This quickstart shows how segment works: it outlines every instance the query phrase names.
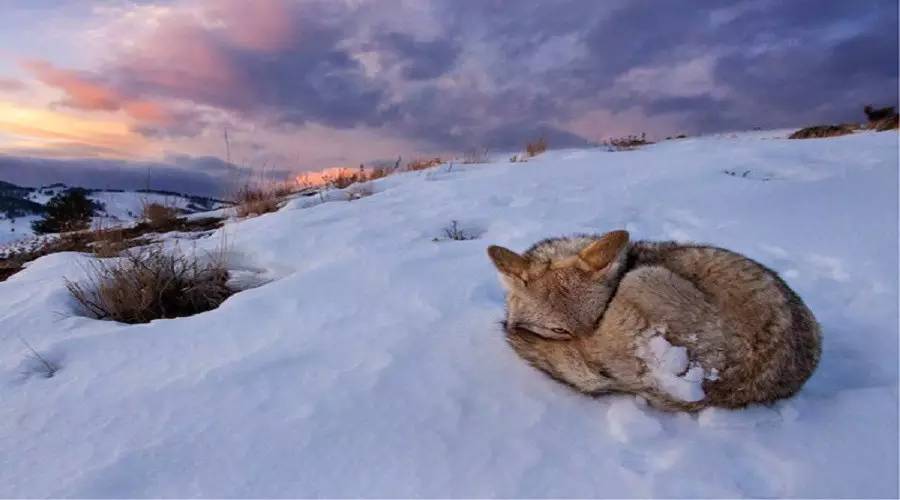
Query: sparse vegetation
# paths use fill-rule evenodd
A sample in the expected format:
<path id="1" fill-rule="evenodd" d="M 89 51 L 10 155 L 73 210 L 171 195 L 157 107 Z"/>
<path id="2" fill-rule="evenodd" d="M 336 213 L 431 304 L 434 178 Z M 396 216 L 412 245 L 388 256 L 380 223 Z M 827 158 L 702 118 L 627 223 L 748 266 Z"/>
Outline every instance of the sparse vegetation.
<path id="1" fill-rule="evenodd" d="M 443 238 L 434 238 L 433 241 L 449 240 L 460 241 L 477 239 L 477 235 L 474 234 L 461 228 L 457 220 L 452 220 L 450 224 L 442 229 L 443 234 Z"/>
<path id="2" fill-rule="evenodd" d="M 632 150 L 642 146 L 652 144 L 652 142 L 646 139 L 646 134 L 642 133 L 640 136 L 634 135 L 630 135 L 622 137 L 612 138 L 601 143 L 603 145 L 611 152 Z"/>
<path id="3" fill-rule="evenodd" d="M 282 196 L 276 188 L 265 186 L 255 186 L 246 185 L 238 190 L 234 197 L 234 201 L 236 206 L 236 214 L 240 217 L 256 216 L 276 211 L 279 207 Z"/>
<path id="4" fill-rule="evenodd" d="M 898 128 L 898 114 L 893 106 L 876 109 L 869 105 L 863 108 L 868 120 L 867 129 L 878 131 L 885 131 Z"/>
<path id="5" fill-rule="evenodd" d="M 46 204 L 44 217 L 32 223 L 32 230 L 38 234 L 57 233 L 81 230 L 88 228 L 96 208 L 95 203 L 88 198 L 85 191 L 81 189 L 71 189 L 56 195 Z"/>
<path id="6" fill-rule="evenodd" d="M 155 202 L 145 203 L 142 206 L 141 219 L 147 223 L 150 227 L 159 228 L 170 226 L 174 220 L 178 217 L 178 211 L 174 206 L 170 206 Z"/>
<path id="7" fill-rule="evenodd" d="M 83 283 L 66 280 L 67 289 L 86 314 L 97 319 L 111 320 L 126 323 L 143 323 L 158 319 L 188 316 L 216 308 L 234 292 L 227 286 L 228 272 L 222 258 L 212 256 L 204 262 L 193 255 L 186 255 L 177 250 L 165 250 L 161 245 L 152 245 L 128 252 L 120 260 L 110 261 L 103 260 L 94 262 L 89 270 L 89 278 Z"/>
<path id="8" fill-rule="evenodd" d="M 29 350 L 28 358 L 32 365 L 32 369 L 28 371 L 33 371 L 41 375 L 45 378 L 51 378 L 58 372 L 59 368 L 56 364 L 50 361 L 44 356 L 42 355 L 20 336 L 19 338 L 20 342 Z"/>
<path id="9" fill-rule="evenodd" d="M 218 228 L 223 219 L 212 217 L 187 220 L 183 218 L 173 219 L 168 226 L 153 228 L 146 221 L 130 227 L 115 227 L 65 233 L 58 236 L 47 237 L 36 249 L 16 252 L 0 259 L 0 281 L 3 281 L 22 269 L 25 264 L 42 256 L 62 252 L 88 252 L 100 257 L 114 257 L 122 251 L 130 248 L 147 244 L 148 240 L 144 234 L 173 231 L 194 232 L 209 231 Z"/>
<path id="10" fill-rule="evenodd" d="M 547 141 L 542 137 L 535 140 L 529 141 L 526 145 L 525 151 L 528 157 L 533 157 L 538 155 L 546 151 L 548 147 Z"/>
<path id="11" fill-rule="evenodd" d="M 368 180 L 374 180 L 378 179 L 383 178 L 389 175 L 389 170 L 385 167 L 378 167 L 372 168 L 368 176 Z"/>
<path id="12" fill-rule="evenodd" d="M 434 166 L 440 165 L 444 161 L 438 157 L 426 159 L 420 159 L 414 160 L 407 164 L 406 169 L 409 171 L 418 171 L 430 168 Z"/>
<path id="13" fill-rule="evenodd" d="M 849 123 L 834 125 L 820 125 L 803 128 L 791 134 L 788 139 L 803 139 L 833 137 L 847 135 L 861 129 L 880 131 L 886 131 L 898 128 L 898 115 L 894 106 L 892 106 L 876 109 L 870 105 L 866 105 L 863 109 L 868 121 L 862 126 L 855 123 Z"/>
<path id="14" fill-rule="evenodd" d="M 487 163 L 489 160 L 489 148 L 475 148 L 465 153 L 463 157 L 462 164 L 474 164 Z"/>
<path id="15" fill-rule="evenodd" d="M 801 139 L 820 138 L 841 136 L 852 133 L 860 127 L 855 124 L 842 124 L 840 125 L 822 125 L 807 127 L 799 130 L 791 134 L 788 139 Z"/>
<path id="16" fill-rule="evenodd" d="M 335 174 L 327 178 L 326 182 L 328 185 L 337 189 L 342 189 L 346 188 L 360 180 L 360 176 L 352 172 L 348 169 L 342 169 Z"/>

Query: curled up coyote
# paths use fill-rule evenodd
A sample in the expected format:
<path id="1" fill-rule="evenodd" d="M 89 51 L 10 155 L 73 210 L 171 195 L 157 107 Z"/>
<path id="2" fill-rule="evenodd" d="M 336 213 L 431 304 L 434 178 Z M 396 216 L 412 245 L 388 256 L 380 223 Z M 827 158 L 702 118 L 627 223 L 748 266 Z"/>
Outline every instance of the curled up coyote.
<path id="1" fill-rule="evenodd" d="M 599 236 L 580 236 L 543 240 L 521 255 L 494 245 L 487 250 L 507 291 L 507 310 L 504 324 L 507 340 L 520 357 L 557 380 L 590 395 L 617 392 L 641 395 L 657 408 L 693 411 L 709 406 L 739 408 L 751 403 L 765 403 L 794 395 L 811 375 L 820 358 L 821 340 L 818 323 L 800 298 L 773 271 L 746 257 L 720 248 L 670 242 L 630 241 L 627 231 L 615 231 Z"/>

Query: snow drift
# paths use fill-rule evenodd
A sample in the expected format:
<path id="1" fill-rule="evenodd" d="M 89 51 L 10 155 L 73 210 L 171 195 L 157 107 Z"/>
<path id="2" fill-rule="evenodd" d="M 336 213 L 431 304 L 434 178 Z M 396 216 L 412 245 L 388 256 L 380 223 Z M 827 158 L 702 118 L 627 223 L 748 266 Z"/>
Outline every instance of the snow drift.
<path id="1" fill-rule="evenodd" d="M 0 496 L 131 497 L 489 496 L 618 497 L 854 496 L 894 497 L 898 494 L 897 199 L 897 133 L 865 133 L 824 140 L 787 141 L 782 133 L 767 132 L 678 140 L 617 154 L 592 149 L 551 151 L 525 163 L 447 166 L 376 180 L 373 195 L 350 203 L 335 197 L 298 198 L 278 212 L 229 224 L 215 236 L 198 241 L 199 251 L 216 249 L 227 238 L 230 268 L 268 282 L 229 298 L 220 308 L 196 316 L 129 326 L 79 317 L 61 279 L 83 276 L 85 255 L 56 254 L 39 259 L 0 286 Z M 545 236 L 626 228 L 635 239 L 695 240 L 737 250 L 775 269 L 801 295 L 823 324 L 824 350 L 820 368 L 796 398 L 737 411 L 711 409 L 695 415 L 660 413 L 629 396 L 585 397 L 549 379 L 514 356 L 496 323 L 503 317 L 503 293 L 484 249 L 491 243 L 521 250 Z M 41 377 L 20 337 L 60 368 L 53 378 Z M 480 239 L 465 241 L 440 240 L 451 219 Z"/>

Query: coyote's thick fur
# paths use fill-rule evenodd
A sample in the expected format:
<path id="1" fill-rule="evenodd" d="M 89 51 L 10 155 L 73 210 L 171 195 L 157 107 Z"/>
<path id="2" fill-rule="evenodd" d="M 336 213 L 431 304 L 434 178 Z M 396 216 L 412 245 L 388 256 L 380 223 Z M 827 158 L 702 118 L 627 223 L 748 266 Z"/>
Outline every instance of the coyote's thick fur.
<path id="1" fill-rule="evenodd" d="M 533 366 L 587 394 L 618 392 L 638 394 L 661 409 L 694 411 L 709 406 L 736 408 L 752 403 L 764 403 L 794 395 L 811 375 L 821 355 L 820 327 L 801 299 L 772 271 L 747 257 L 719 248 L 670 242 L 630 242 L 627 231 L 614 231 L 601 236 L 582 236 L 543 240 L 521 255 L 494 245 L 487 250 L 507 291 L 506 337 L 513 349 Z"/>

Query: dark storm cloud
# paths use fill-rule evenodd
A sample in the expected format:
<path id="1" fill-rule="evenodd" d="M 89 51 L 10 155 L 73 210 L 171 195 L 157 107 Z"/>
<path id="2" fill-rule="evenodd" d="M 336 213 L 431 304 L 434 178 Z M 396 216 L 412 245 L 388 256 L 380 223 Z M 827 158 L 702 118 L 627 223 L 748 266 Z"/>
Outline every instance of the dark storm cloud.
<path id="1" fill-rule="evenodd" d="M 564 146 L 579 142 L 565 126 L 592 111 L 638 113 L 647 124 L 664 115 L 681 132 L 704 132 L 729 128 L 781 126 L 859 118 L 862 104 L 895 105 L 897 88 L 897 4 L 895 0 L 706 0 L 687 3 L 673 0 L 586 1 L 574 0 L 436 0 L 415 4 L 414 12 L 429 11 L 432 17 L 422 29 L 401 2 L 360 3 L 263 0 L 254 3 L 220 0 L 211 14 L 220 22 L 203 23 L 188 17 L 169 18 L 131 52 L 104 69 L 123 95 L 146 99 L 166 98 L 224 109 L 254 123 L 286 127 L 315 124 L 341 129 L 365 126 L 444 149 L 478 146 L 507 147 L 540 130 L 555 134 Z M 708 74 L 690 75 L 690 62 L 706 57 Z M 395 21 L 375 14 L 396 8 Z M 671 74 L 681 70 L 682 82 Z M 187 128 L 203 127 L 201 120 Z"/>
<path id="2" fill-rule="evenodd" d="M 0 179 L 17 185 L 34 187 L 60 182 L 68 185 L 88 188 L 133 190 L 146 188 L 215 197 L 227 196 L 231 190 L 249 181 L 259 180 L 258 174 L 246 169 L 239 168 L 212 157 L 172 156 L 164 162 L 138 162 L 96 159 L 53 159 L 0 155 Z M 267 172 L 267 178 L 282 180 L 289 174 L 285 171 L 272 170 Z"/>
<path id="3" fill-rule="evenodd" d="M 403 76 L 411 80 L 420 80 L 438 77 L 450 71 L 461 51 L 454 41 L 445 39 L 441 40 L 423 41 L 417 40 L 413 37 L 402 33 L 393 32 L 382 35 L 377 46 L 384 49 L 393 63 L 401 66 Z"/>

